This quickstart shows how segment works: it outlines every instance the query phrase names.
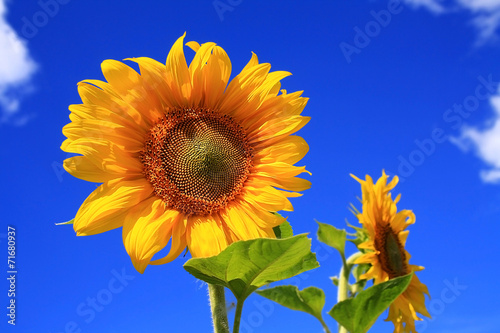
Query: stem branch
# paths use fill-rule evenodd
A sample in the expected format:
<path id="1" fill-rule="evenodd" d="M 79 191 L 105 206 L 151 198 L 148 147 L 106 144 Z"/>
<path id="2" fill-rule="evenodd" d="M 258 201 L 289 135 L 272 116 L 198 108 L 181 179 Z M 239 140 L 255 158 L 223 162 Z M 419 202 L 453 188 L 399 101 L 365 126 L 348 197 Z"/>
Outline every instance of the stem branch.
<path id="1" fill-rule="evenodd" d="M 239 333 L 240 323 L 242 313 L 243 305 L 244 301 L 242 301 L 238 300 L 237 303 L 233 329 L 233 333 Z"/>
<path id="2" fill-rule="evenodd" d="M 331 332 L 326 324 L 323 320 L 324 319 L 320 319 L 320 321 L 323 327 L 325 333 L 331 333 Z"/>

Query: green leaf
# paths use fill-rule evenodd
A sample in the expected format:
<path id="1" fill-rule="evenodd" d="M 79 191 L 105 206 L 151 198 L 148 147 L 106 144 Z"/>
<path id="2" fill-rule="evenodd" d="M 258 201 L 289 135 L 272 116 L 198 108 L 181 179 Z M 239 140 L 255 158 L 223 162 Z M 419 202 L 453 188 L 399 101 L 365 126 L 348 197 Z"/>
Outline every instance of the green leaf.
<path id="1" fill-rule="evenodd" d="M 408 275 L 392 279 L 388 281 L 378 284 L 360 292 L 356 297 L 345 300 L 335 305 L 329 313 L 341 325 L 347 329 L 350 333 L 366 333 L 376 320 L 390 305 L 399 295 L 405 291 L 409 284 L 413 274 Z"/>
<path id="2" fill-rule="evenodd" d="M 280 239 L 291 237 L 293 236 L 293 231 L 291 226 L 289 222 L 287 221 L 284 222 L 279 225 L 280 226 L 273 227 L 273 230 L 277 238 Z"/>
<path id="3" fill-rule="evenodd" d="M 367 231 L 364 228 L 356 227 L 346 222 L 348 226 L 354 229 L 356 233 L 352 234 L 348 234 L 351 236 L 355 236 L 355 238 L 353 239 L 348 239 L 348 241 L 352 242 L 357 247 L 362 243 L 368 240 L 369 238 Z"/>
<path id="4" fill-rule="evenodd" d="M 325 296 L 323 290 L 315 287 L 309 287 L 300 291 L 296 286 L 286 285 L 284 286 L 279 286 L 272 288 L 256 291 L 256 293 L 290 309 L 305 312 L 310 314 L 317 318 L 323 325 L 322 313 L 325 302 Z"/>
<path id="5" fill-rule="evenodd" d="M 317 221 L 319 228 L 317 234 L 318 240 L 336 249 L 341 253 L 342 257 L 344 257 L 344 252 L 346 240 L 346 231 L 343 229 L 338 229 L 331 225 L 322 223 Z"/>
<path id="6" fill-rule="evenodd" d="M 74 223 L 74 219 L 72 219 L 66 222 L 56 223 L 54 224 L 56 225 L 69 225 Z"/>
<path id="7" fill-rule="evenodd" d="M 353 297 L 357 295 L 356 294 L 363 290 L 366 284 L 367 280 L 361 280 L 359 281 L 349 285 L 349 290 L 350 292 L 349 297 Z"/>
<path id="8" fill-rule="evenodd" d="M 355 278 L 356 282 L 350 286 L 351 295 L 356 295 L 356 294 L 364 289 L 367 282 L 367 280 L 365 279 L 361 279 L 361 275 L 367 272 L 368 270 L 371 266 L 368 264 L 356 264 L 352 269 L 352 274 Z"/>
<path id="9" fill-rule="evenodd" d="M 357 281 L 361 280 L 360 279 L 360 276 L 367 272 L 371 266 L 368 264 L 359 264 L 355 266 L 354 266 L 352 270 L 352 273 L 356 280 Z"/>
<path id="10" fill-rule="evenodd" d="M 183 265 L 186 270 L 197 278 L 209 283 L 221 285 L 230 289 L 238 300 L 242 301 L 255 290 L 266 284 L 292 277 L 305 271 L 319 267 L 315 254 L 310 251 L 312 241 L 303 234 L 285 239 L 274 239 L 262 238 L 245 241 L 239 241 L 232 244 L 218 255 L 211 257 L 190 259 Z"/>
<path id="11" fill-rule="evenodd" d="M 339 278 L 336 276 L 331 277 L 329 278 L 331 279 L 333 284 L 338 287 L 339 283 Z"/>

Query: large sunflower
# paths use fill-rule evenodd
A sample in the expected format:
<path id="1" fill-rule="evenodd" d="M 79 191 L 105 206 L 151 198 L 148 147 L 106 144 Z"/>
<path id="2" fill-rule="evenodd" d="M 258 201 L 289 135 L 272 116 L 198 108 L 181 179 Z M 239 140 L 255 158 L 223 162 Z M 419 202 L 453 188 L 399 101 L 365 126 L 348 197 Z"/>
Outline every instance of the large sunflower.
<path id="1" fill-rule="evenodd" d="M 416 271 L 422 271 L 423 267 L 409 264 L 410 255 L 405 248 L 406 240 L 409 233 L 406 228 L 415 222 L 415 214 L 409 210 L 402 210 L 398 212 L 396 205 L 400 198 L 400 194 L 393 200 L 389 192 L 395 187 L 398 181 L 397 175 L 387 184 L 388 177 L 384 172 L 375 184 L 368 174 L 365 181 L 353 176 L 362 185 L 362 212 L 357 212 L 357 217 L 369 236 L 368 240 L 358 246 L 368 251 L 354 262 L 358 264 L 365 263 L 371 265 L 370 269 L 360 278 L 365 279 L 374 279 L 374 285 Z M 417 316 L 417 312 L 431 318 L 425 306 L 425 294 L 430 296 L 427 288 L 414 273 L 408 288 L 390 305 L 387 321 L 392 321 L 395 326 L 394 332 L 402 332 L 406 333 L 415 332 L 415 320 L 422 320 Z"/>
<path id="2" fill-rule="evenodd" d="M 83 103 L 69 106 L 71 122 L 62 129 L 66 138 L 61 147 L 64 151 L 81 155 L 64 160 L 64 169 L 77 178 L 102 184 L 83 202 L 74 219 L 74 229 L 78 235 L 91 235 L 122 227 L 124 245 L 136 269 L 142 273 L 148 264 L 162 264 L 172 261 L 187 247 L 194 258 L 215 255 L 235 241 L 264 237 L 274 237 L 273 228 L 285 220 L 274 212 L 294 209 L 287 198 L 300 196 L 295 192 L 310 188 L 310 181 L 295 177 L 306 171 L 304 167 L 293 166 L 308 152 L 308 144 L 300 137 L 291 135 L 303 127 L 310 119 L 300 115 L 308 100 L 301 96 L 302 92 L 289 93 L 281 89 L 280 80 L 291 74 L 283 71 L 270 72 L 270 63 L 259 63 L 256 54 L 230 83 L 231 63 L 225 51 L 211 42 L 200 45 L 196 42 L 186 43 L 196 54 L 188 67 L 183 50 L 185 34 L 174 43 L 164 64 L 145 57 L 126 59 L 138 64 L 140 74 L 122 62 L 107 59 L 101 65 L 106 81 L 84 80 L 77 85 Z M 170 251 L 165 257 L 152 261 L 152 257 L 170 243 Z"/>

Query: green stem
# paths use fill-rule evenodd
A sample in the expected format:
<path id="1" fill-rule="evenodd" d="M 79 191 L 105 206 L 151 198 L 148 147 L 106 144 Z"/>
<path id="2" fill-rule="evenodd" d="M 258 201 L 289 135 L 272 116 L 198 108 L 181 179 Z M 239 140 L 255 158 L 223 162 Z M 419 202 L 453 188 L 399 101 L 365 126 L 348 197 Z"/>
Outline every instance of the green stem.
<path id="1" fill-rule="evenodd" d="M 339 275 L 338 291 L 337 298 L 337 303 L 341 302 L 348 298 L 349 282 L 349 278 L 351 270 L 354 265 L 354 261 L 362 255 L 362 252 L 357 252 L 349 257 L 347 260 L 343 260 L 344 262 Z M 339 324 L 339 328 L 338 333 L 347 333 L 347 330 Z"/>
<path id="2" fill-rule="evenodd" d="M 212 284 L 208 284 L 209 296 L 212 315 L 214 329 L 214 333 L 229 333 L 229 328 L 226 309 L 225 295 L 223 286 L 216 285 Z"/>
<path id="3" fill-rule="evenodd" d="M 233 333 L 237 333 L 239 332 L 241 316 L 242 314 L 243 305 L 244 301 L 240 301 L 238 300 L 237 302 L 235 316 L 233 328 Z"/>
<path id="4" fill-rule="evenodd" d="M 325 332 L 326 333 L 331 333 L 331 332 L 326 324 L 323 320 L 324 319 L 320 319 L 320 321 L 322 325 Z"/>

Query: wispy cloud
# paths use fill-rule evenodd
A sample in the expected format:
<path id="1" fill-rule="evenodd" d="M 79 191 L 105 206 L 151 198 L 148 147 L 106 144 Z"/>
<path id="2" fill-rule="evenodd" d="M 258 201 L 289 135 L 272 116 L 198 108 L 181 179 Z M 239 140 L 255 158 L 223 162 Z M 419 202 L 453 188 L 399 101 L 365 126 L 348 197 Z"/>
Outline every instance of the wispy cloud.
<path id="1" fill-rule="evenodd" d="M 28 119 L 26 115 L 23 116 L 19 115 L 20 100 L 22 96 L 31 90 L 30 80 L 37 68 L 35 61 L 31 58 L 25 41 L 21 39 L 9 24 L 6 19 L 7 10 L 6 5 L 6 0 L 0 0 L 0 99 L 0 124 L 9 122 L 14 124 L 21 125 L 25 123 Z"/>
<path id="2" fill-rule="evenodd" d="M 427 9 L 436 14 L 440 14 L 446 11 L 445 7 L 441 4 L 443 2 L 439 0 L 404 0 L 404 2 L 415 8 L 423 7 Z"/>
<path id="3" fill-rule="evenodd" d="M 448 1 L 438 0 L 403 0 L 412 7 L 422 7 L 427 9 L 435 14 L 448 14 L 466 11 L 471 16 L 470 23 L 476 28 L 478 35 L 476 42 L 476 46 L 480 46 L 490 42 L 498 40 L 498 34 L 497 33 L 500 27 L 500 0 L 452 0 Z"/>
<path id="4" fill-rule="evenodd" d="M 450 139 L 451 141 L 464 151 L 467 152 L 472 150 L 487 164 L 488 168 L 480 171 L 480 176 L 483 181 L 487 183 L 493 183 L 500 184 L 500 90 L 498 95 L 491 97 L 490 102 L 492 107 L 495 112 L 495 116 L 482 128 L 464 127 L 459 137 Z"/>

